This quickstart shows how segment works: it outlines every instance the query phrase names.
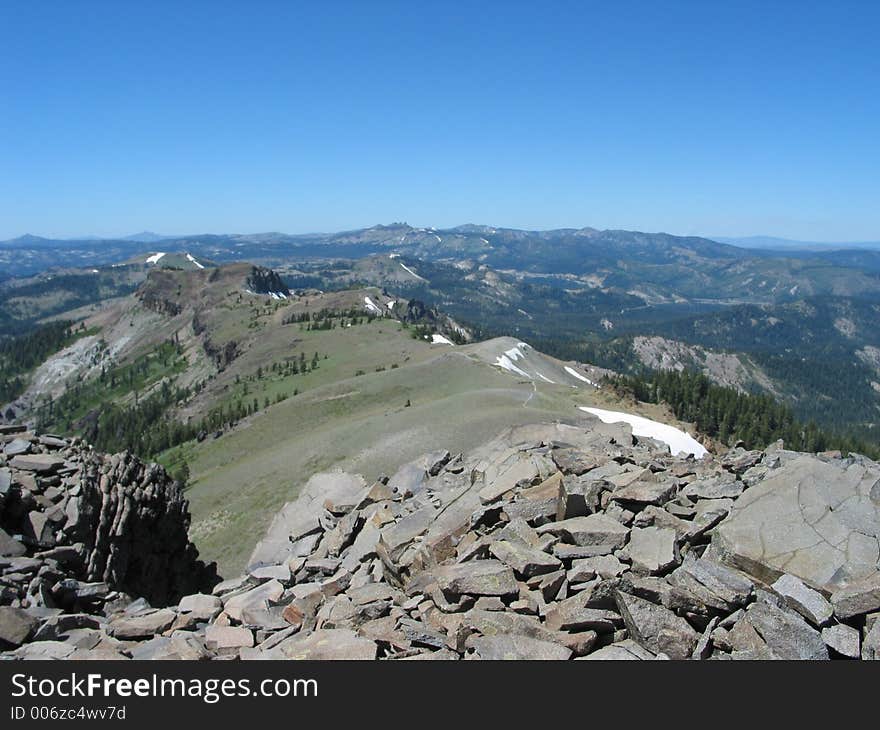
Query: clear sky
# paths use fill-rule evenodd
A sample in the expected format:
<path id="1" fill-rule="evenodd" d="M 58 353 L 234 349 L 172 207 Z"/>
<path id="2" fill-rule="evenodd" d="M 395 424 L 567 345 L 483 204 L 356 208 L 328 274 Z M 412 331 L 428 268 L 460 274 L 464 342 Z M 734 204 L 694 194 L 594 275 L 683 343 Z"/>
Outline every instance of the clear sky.
<path id="1" fill-rule="evenodd" d="M 773 235 L 812 240 L 880 240 L 880 2 L 527 2 L 182 2 L 0 1 L 0 239 L 28 232 L 47 236 L 120 235 L 147 229 L 165 233 L 338 230 L 394 221 L 440 227 L 468 222 L 527 228 L 587 226 L 716 235 Z"/>

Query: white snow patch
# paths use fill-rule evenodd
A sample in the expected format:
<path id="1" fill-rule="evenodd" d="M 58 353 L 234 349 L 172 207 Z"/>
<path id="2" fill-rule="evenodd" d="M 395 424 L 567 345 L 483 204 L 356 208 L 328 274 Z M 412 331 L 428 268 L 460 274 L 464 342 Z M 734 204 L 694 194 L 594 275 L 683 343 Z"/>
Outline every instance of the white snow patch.
<path id="1" fill-rule="evenodd" d="M 525 377 L 531 379 L 530 375 L 515 365 L 508 356 L 505 354 L 497 357 L 495 364 L 503 369 L 516 373 Z"/>
<path id="2" fill-rule="evenodd" d="M 564 370 L 569 374 L 579 380 L 597 388 L 601 387 L 588 378 L 579 373 L 572 368 L 568 366 L 564 366 Z"/>
<path id="3" fill-rule="evenodd" d="M 389 253 L 389 258 L 392 259 L 398 258 L 401 255 L 397 253 L 391 253 L 390 255 Z"/>
<path id="4" fill-rule="evenodd" d="M 160 259 L 166 255 L 165 252 L 157 252 L 146 259 L 145 263 L 152 264 L 156 264 Z"/>
<path id="5" fill-rule="evenodd" d="M 635 436 L 652 438 L 667 444 L 673 455 L 684 454 L 692 454 L 697 458 L 701 458 L 706 455 L 707 451 L 696 439 L 678 428 L 636 415 L 596 408 L 580 406 L 580 410 L 593 414 L 605 423 L 629 423 Z"/>
<path id="6" fill-rule="evenodd" d="M 392 300 L 388 302 L 387 301 L 387 305 L 388 309 L 393 310 L 394 307 L 396 303 L 396 300 Z"/>
<path id="7" fill-rule="evenodd" d="M 432 336 L 432 344 L 445 344 L 454 346 L 454 343 L 444 336 L 435 332 Z"/>
<path id="8" fill-rule="evenodd" d="M 541 373 L 537 371 L 537 376 L 542 379 L 548 383 L 555 384 L 555 381 L 552 380 L 548 378 Z"/>
<path id="9" fill-rule="evenodd" d="M 425 281 L 425 279 L 419 275 L 414 271 L 410 268 L 401 262 L 400 265 L 402 268 L 415 277 L 420 280 Z"/>
<path id="10" fill-rule="evenodd" d="M 205 267 L 194 258 L 190 253 L 186 253 L 186 258 L 200 269 L 204 269 Z"/>
<path id="11" fill-rule="evenodd" d="M 364 300 L 367 310 L 373 312 L 377 314 L 381 314 L 382 310 L 372 301 L 370 297 L 366 296 L 365 295 Z"/>

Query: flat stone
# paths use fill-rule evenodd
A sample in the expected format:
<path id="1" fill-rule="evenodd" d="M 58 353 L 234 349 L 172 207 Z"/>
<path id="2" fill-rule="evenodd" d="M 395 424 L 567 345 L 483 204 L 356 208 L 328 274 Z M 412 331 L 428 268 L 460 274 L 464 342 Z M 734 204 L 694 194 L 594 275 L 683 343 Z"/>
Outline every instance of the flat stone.
<path id="1" fill-rule="evenodd" d="M 651 478 L 633 482 L 626 486 L 615 489 L 611 496 L 614 501 L 647 505 L 660 505 L 672 498 L 677 490 L 675 482 L 671 481 L 658 481 L 655 475 L 651 475 Z"/>
<path id="2" fill-rule="evenodd" d="M 8 606 L 0 606 L 0 648 L 5 649 L 16 648 L 24 643 L 32 636 L 39 626 L 39 620 L 22 609 Z"/>
<path id="3" fill-rule="evenodd" d="M 409 545 L 417 538 L 424 534 L 431 526 L 437 516 L 437 510 L 428 505 L 404 517 L 398 522 L 387 526 L 382 529 L 380 539 L 377 544 L 377 550 L 381 546 L 391 563 L 396 563 Z"/>
<path id="4" fill-rule="evenodd" d="M 479 491 L 479 498 L 485 504 L 493 502 L 518 486 L 529 485 L 539 476 L 539 470 L 534 461 L 526 455 L 519 455 L 511 463 L 503 465 L 495 470 L 487 471 L 486 477 L 487 481 L 485 487 Z"/>
<path id="5" fill-rule="evenodd" d="M 408 463 L 400 467 L 397 471 L 389 480 L 387 486 L 391 488 L 393 494 L 406 496 L 417 494 L 423 490 L 426 485 L 428 479 L 428 475 L 424 466 L 418 463 Z"/>
<path id="6" fill-rule="evenodd" d="M 504 511 L 510 519 L 522 519 L 532 525 L 539 525 L 555 520 L 558 507 L 557 497 L 543 499 L 519 499 L 512 503 L 504 504 Z"/>
<path id="7" fill-rule="evenodd" d="M 108 633 L 119 639 L 144 639 L 163 632 L 170 628 L 176 617 L 175 612 L 167 608 L 152 612 L 133 616 L 125 616 L 112 620 L 108 627 Z"/>
<path id="8" fill-rule="evenodd" d="M 71 641 L 71 632 L 98 629 L 101 624 L 99 617 L 83 613 L 76 614 L 61 614 L 50 617 L 43 622 L 33 638 L 34 641 L 66 639 Z M 97 644 L 100 637 L 100 632 L 92 631 L 95 639 L 92 645 Z"/>
<path id="9" fill-rule="evenodd" d="M 223 602 L 223 609 L 227 615 L 238 621 L 242 621 L 242 614 L 245 609 L 264 609 L 269 601 L 277 601 L 285 591 L 283 586 L 278 580 L 271 580 L 243 593 L 231 597 Z"/>
<path id="10" fill-rule="evenodd" d="M 591 579 L 589 575 L 605 578 L 612 578 L 619 575 L 629 568 L 614 555 L 603 555 L 599 556 L 574 560 L 569 575 L 570 582 L 575 583 Z"/>
<path id="11" fill-rule="evenodd" d="M 475 560 L 459 564 L 439 566 L 431 571 L 441 591 L 448 596 L 472 595 L 477 596 L 512 596 L 518 594 L 519 588 L 513 570 L 499 560 Z"/>
<path id="12" fill-rule="evenodd" d="M 283 641 L 270 651 L 271 658 L 303 660 L 374 660 L 377 656 L 378 647 L 374 641 L 358 636 L 354 631 L 347 629 L 321 629 L 308 634 L 297 634 Z"/>
<path id="13" fill-rule="evenodd" d="M 565 646 L 579 656 L 588 653 L 597 640 L 597 633 L 590 631 L 572 633 L 550 630 L 536 617 L 514 613 L 509 611 L 489 611 L 472 609 L 461 615 L 461 625 L 472 629 L 485 636 L 504 636 L 508 635 L 523 636 Z"/>
<path id="14" fill-rule="evenodd" d="M 247 562 L 248 565 L 283 564 L 291 555 L 293 547 L 301 539 L 321 530 L 320 519 L 328 505 L 341 512 L 347 511 L 361 502 L 368 489 L 363 477 L 340 472 L 314 474 L 303 487 L 297 499 L 287 503 L 279 510 L 262 540 L 258 543 Z"/>
<path id="15" fill-rule="evenodd" d="M 427 651 L 407 656 L 403 656 L 398 659 L 400 661 L 455 661 L 460 659 L 458 654 L 448 649 L 443 649 L 436 651 Z"/>
<path id="16" fill-rule="evenodd" d="M 745 487 L 744 483 L 727 476 L 698 480 L 690 483 L 682 490 L 682 494 L 692 499 L 716 499 L 727 498 L 734 499 L 743 494 Z"/>
<path id="17" fill-rule="evenodd" d="M 850 462 L 846 460 L 824 461 L 811 455 L 799 455 L 767 473 L 767 477 L 750 488 L 733 504 L 729 516 L 713 531 L 712 548 L 722 559 L 769 584 L 786 572 L 797 577 L 808 585 L 830 595 L 850 583 L 876 574 L 880 552 L 880 502 L 877 498 L 876 485 L 880 479 L 880 467 L 866 460 Z M 841 603 L 841 609 L 849 616 L 848 609 Z"/>
<path id="18" fill-rule="evenodd" d="M 776 658 L 787 660 L 825 660 L 829 658 L 826 646 L 819 632 L 811 627 L 797 614 L 783 610 L 768 603 L 758 602 L 750 605 L 743 620 L 748 622 L 757 632 Z"/>
<path id="19" fill-rule="evenodd" d="M 248 575 L 255 580 L 261 582 L 274 579 L 284 583 L 289 582 L 291 577 L 290 568 L 285 562 L 283 564 L 254 567 L 248 570 Z"/>
<path id="20" fill-rule="evenodd" d="M 679 558 L 675 530 L 651 526 L 644 528 L 632 528 L 630 532 L 630 539 L 627 547 L 627 551 L 634 566 L 648 573 L 653 574 L 664 572 L 677 563 Z"/>
<path id="21" fill-rule="evenodd" d="M 880 572 L 876 572 L 861 580 L 853 582 L 835 591 L 831 597 L 831 603 L 835 614 L 839 619 L 843 619 L 880 610 Z"/>
<path id="22" fill-rule="evenodd" d="M 654 654 L 663 653 L 674 659 L 685 659 L 690 657 L 698 640 L 699 636 L 686 620 L 663 607 L 621 591 L 615 591 L 615 597 L 619 611 L 625 623 L 630 637 L 643 647 Z"/>
<path id="23" fill-rule="evenodd" d="M 466 640 L 465 647 L 473 652 L 472 658 L 488 660 L 566 660 L 570 658 L 572 654 L 571 649 L 561 645 L 524 636 L 499 635 L 489 636 L 482 636 L 472 635 Z"/>
<path id="24" fill-rule="evenodd" d="M 609 474 L 605 479 L 618 488 L 624 488 L 640 480 L 651 480 L 653 474 L 650 469 L 633 467 L 627 465 L 624 469 L 615 474 Z"/>
<path id="25" fill-rule="evenodd" d="M 838 653 L 849 658 L 859 659 L 861 651 L 861 638 L 858 630 L 845 624 L 836 624 L 836 625 L 824 628 L 821 632 L 822 639 L 828 648 L 833 650 Z"/>
<path id="26" fill-rule="evenodd" d="M 600 513 L 572 518 L 543 525 L 537 528 L 539 534 L 552 534 L 576 545 L 584 546 L 589 545 L 612 545 L 616 548 L 622 547 L 625 543 L 629 532 L 627 528 L 612 518 Z"/>
<path id="27" fill-rule="evenodd" d="M 245 648 L 254 646 L 254 637 L 252 631 L 244 627 L 222 626 L 211 625 L 206 628 L 205 639 L 207 648 L 217 650 Z"/>
<path id="28" fill-rule="evenodd" d="M 177 612 L 183 614 L 189 614 L 192 619 L 196 621 L 203 621 L 208 622 L 213 620 L 223 609 L 222 601 L 218 597 L 204 594 L 193 594 L 182 598 L 178 605 Z"/>
<path id="29" fill-rule="evenodd" d="M 4 451 L 7 457 L 11 457 L 29 453 L 32 447 L 30 440 L 16 438 L 6 444 Z"/>
<path id="30" fill-rule="evenodd" d="M 562 563 L 556 558 L 544 552 L 528 547 L 522 543 L 502 540 L 491 543 L 489 549 L 490 553 L 514 570 L 519 577 L 527 579 L 536 575 L 552 572 L 562 568 Z"/>
<path id="31" fill-rule="evenodd" d="M 601 634 L 609 634 L 622 627 L 623 619 L 615 612 L 603 609 L 579 607 L 576 600 L 569 602 L 565 601 L 557 603 L 546 612 L 545 625 L 552 630 L 591 630 Z"/>
<path id="32" fill-rule="evenodd" d="M 693 527 L 692 522 L 680 518 L 660 507 L 650 505 L 642 509 L 635 518 L 634 525 L 639 527 L 652 526 L 663 528 L 671 529 L 675 531 L 677 539 L 682 541 L 687 539 L 691 534 Z"/>
<path id="33" fill-rule="evenodd" d="M 21 454 L 16 456 L 10 461 L 10 465 L 14 468 L 41 474 L 55 472 L 64 465 L 64 459 L 52 454 Z"/>
<path id="34" fill-rule="evenodd" d="M 19 659 L 29 661 L 64 660 L 71 656 L 76 649 L 75 645 L 59 641 L 41 641 L 37 642 L 30 642 L 22 646 L 14 652 L 14 656 Z"/>
<path id="35" fill-rule="evenodd" d="M 747 603 L 753 595 L 753 584 L 746 576 L 733 569 L 707 558 L 695 558 L 689 554 L 681 566 L 670 574 L 667 579 L 671 585 L 689 595 L 696 601 L 719 611 L 729 612 Z"/>
<path id="36" fill-rule="evenodd" d="M 788 574 L 784 574 L 772 584 L 771 588 L 782 597 L 788 606 L 803 616 L 815 626 L 820 627 L 825 625 L 831 620 L 833 613 L 832 605 L 818 592 L 806 586 L 800 579 Z"/>
<path id="37" fill-rule="evenodd" d="M 600 660 L 605 661 L 609 660 L 618 661 L 626 660 L 630 661 L 647 660 L 652 660 L 656 658 L 655 655 L 648 651 L 631 639 L 627 639 L 601 648 L 582 658 L 584 660 Z"/>
<path id="38" fill-rule="evenodd" d="M 559 542 L 554 545 L 552 549 L 555 556 L 561 560 L 576 560 L 609 555 L 619 548 L 612 544 L 589 545 L 585 546 L 572 545 Z"/>

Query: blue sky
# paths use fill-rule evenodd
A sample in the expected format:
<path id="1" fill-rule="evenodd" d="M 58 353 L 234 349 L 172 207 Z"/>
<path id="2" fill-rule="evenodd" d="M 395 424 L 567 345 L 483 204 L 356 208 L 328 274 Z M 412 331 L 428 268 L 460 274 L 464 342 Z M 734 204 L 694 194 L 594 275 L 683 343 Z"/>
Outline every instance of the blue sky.
<path id="1" fill-rule="evenodd" d="M 813 240 L 880 240 L 880 55 L 877 51 L 880 3 L 493 2 L 178 3 L 0 2 L 0 239 L 28 232 L 49 236 L 118 235 L 148 229 L 166 233 L 340 230 L 398 220 L 439 227 L 467 222 L 529 228 L 589 226 L 718 235 L 766 234 Z"/>

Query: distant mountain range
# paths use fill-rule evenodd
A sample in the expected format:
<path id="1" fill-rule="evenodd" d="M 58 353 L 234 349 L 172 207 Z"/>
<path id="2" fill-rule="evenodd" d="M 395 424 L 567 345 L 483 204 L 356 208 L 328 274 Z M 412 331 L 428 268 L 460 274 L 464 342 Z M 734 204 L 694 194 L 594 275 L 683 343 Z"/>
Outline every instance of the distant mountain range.
<path id="1" fill-rule="evenodd" d="M 334 233 L 204 234 L 166 238 L 150 232 L 123 239 L 65 241 L 26 236 L 0 244 L 0 336 L 24 332 L 48 318 L 64 315 L 77 319 L 94 303 L 130 294 L 154 269 L 191 271 L 245 262 L 275 269 L 289 291 L 338 292 L 369 286 L 407 302 L 421 302 L 469 327 L 478 337 L 515 336 L 552 355 L 629 373 L 647 367 L 700 369 L 718 382 L 745 390 L 759 390 L 787 400 L 800 418 L 874 439 L 880 416 L 880 250 L 809 248 L 788 241 L 788 247 L 750 248 L 708 238 L 591 228 L 533 231 L 469 224 L 450 228 L 416 227 L 399 222 Z"/>
<path id="2" fill-rule="evenodd" d="M 805 241 L 758 235 L 760 236 L 738 237 L 710 236 L 712 240 L 750 249 L 783 250 L 798 250 L 809 251 L 857 249 L 880 250 L 880 241 L 828 242 Z"/>
<path id="3" fill-rule="evenodd" d="M 773 251 L 789 250 L 811 251 L 857 249 L 880 250 L 880 241 L 820 241 L 793 239 L 763 235 L 743 236 L 719 236 L 709 235 L 702 238 L 747 249 L 761 249 Z M 146 230 L 125 236 L 93 236 L 89 235 L 60 238 L 45 237 L 28 234 L 0 242 L 0 246 L 47 245 L 91 241 L 123 241 L 146 243 L 203 238 L 207 234 L 171 235 Z M 298 238 L 305 239 L 327 238 L 343 234 L 286 234 L 275 232 L 250 234 L 215 234 L 219 237 L 232 237 L 265 241 Z M 464 224 L 447 230 L 460 233 L 483 234 L 500 230 L 489 226 L 472 224 Z M 596 231 L 590 228 L 578 229 L 557 229 L 546 231 L 521 231 L 536 234 L 556 233 L 568 230 Z M 395 227 L 400 223 L 389 226 L 378 225 L 363 230 L 378 230 Z M 412 230 L 437 230 L 432 228 L 424 229 L 413 228 Z"/>

